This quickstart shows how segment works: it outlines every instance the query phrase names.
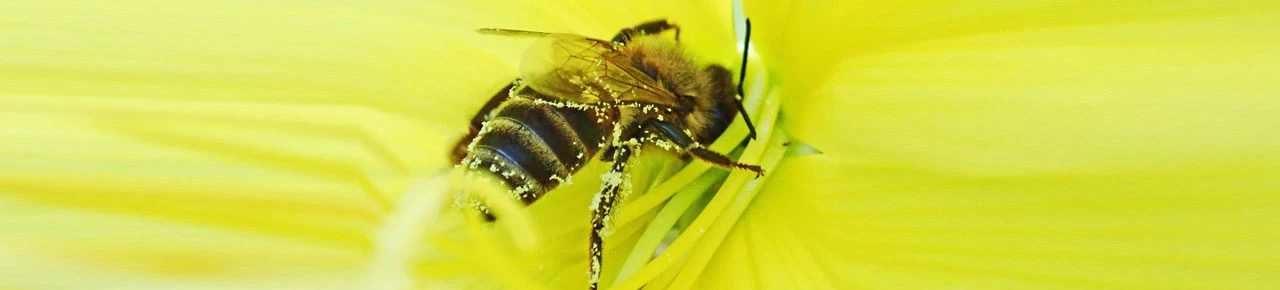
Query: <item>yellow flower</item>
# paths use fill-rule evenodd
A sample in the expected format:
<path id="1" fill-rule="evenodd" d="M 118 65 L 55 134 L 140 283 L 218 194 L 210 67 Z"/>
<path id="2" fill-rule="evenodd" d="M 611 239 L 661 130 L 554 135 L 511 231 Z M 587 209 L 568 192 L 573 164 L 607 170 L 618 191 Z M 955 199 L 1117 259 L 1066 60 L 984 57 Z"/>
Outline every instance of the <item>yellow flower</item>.
<path id="1" fill-rule="evenodd" d="M 1013 3 L 1002 2 L 744 3 L 761 63 L 752 67 L 752 108 L 765 136 L 742 149 L 742 159 L 767 165 L 765 178 L 716 171 L 697 161 L 682 169 L 654 158 L 636 165 L 638 193 L 620 213 L 617 232 L 607 239 L 605 284 L 619 288 L 1062 289 L 1267 289 L 1280 284 L 1270 269 L 1280 268 L 1279 236 L 1280 125 L 1280 39 L 1280 6 L 1264 1 Z M 440 205 L 441 176 L 411 188 L 414 178 L 437 176 L 449 146 L 484 99 L 516 76 L 514 67 L 529 40 L 473 34 L 475 27 L 499 27 L 570 32 L 603 38 L 623 27 L 662 16 L 679 23 L 692 53 L 711 63 L 737 63 L 729 2 L 559 3 L 275 2 L 55 3 L 23 0 L 0 9 L 0 135 L 0 289 L 343 289 L 458 286 L 569 289 L 585 287 L 586 207 L 601 168 L 587 169 L 571 184 L 490 230 L 467 221 L 444 206 L 408 207 L 404 204 Z M 651 262 L 644 263 L 672 226 L 686 229 Z M 715 147 L 727 152 L 745 132 L 740 122 Z M 726 178 L 718 193 L 700 198 L 701 189 Z"/>

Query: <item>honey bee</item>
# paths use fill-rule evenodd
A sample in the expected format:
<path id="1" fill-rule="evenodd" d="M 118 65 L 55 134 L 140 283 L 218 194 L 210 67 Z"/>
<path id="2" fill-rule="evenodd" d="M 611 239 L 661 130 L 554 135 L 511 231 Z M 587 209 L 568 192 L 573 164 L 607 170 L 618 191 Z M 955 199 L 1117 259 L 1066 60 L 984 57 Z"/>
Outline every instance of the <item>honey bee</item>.
<path id="1" fill-rule="evenodd" d="M 596 290 L 603 263 L 603 235 L 607 233 L 611 215 L 629 188 L 628 161 L 642 150 L 666 150 L 684 158 L 693 157 L 721 167 L 749 170 L 760 176 L 765 172 L 760 166 L 740 163 L 706 147 L 725 131 L 739 113 L 747 123 L 753 139 L 755 131 L 738 98 L 745 73 L 745 56 L 736 91 L 730 70 L 718 65 L 700 66 L 684 53 L 679 43 L 680 27 L 665 20 L 654 20 L 621 30 L 609 41 L 579 35 L 492 28 L 479 29 L 479 33 L 538 38 L 536 44 L 525 53 L 519 68 L 519 78 L 493 96 L 472 119 L 469 134 L 457 143 L 452 153 L 454 164 L 473 172 L 486 172 L 508 187 L 512 196 L 528 205 L 563 183 L 595 156 L 612 164 L 608 172 L 602 175 L 602 190 L 593 198 L 589 245 L 589 287 Z M 489 220 L 495 219 L 482 202 L 460 197 L 460 206 L 478 209 Z M 672 29 L 675 33 L 674 39 L 660 35 Z"/>

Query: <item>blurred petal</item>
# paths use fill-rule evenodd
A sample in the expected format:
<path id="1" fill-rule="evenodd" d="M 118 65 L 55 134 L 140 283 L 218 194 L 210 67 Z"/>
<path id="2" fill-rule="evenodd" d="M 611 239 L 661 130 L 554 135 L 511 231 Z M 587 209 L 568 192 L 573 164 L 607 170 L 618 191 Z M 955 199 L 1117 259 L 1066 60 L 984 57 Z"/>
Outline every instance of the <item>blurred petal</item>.
<path id="1" fill-rule="evenodd" d="M 842 150 L 851 142 L 884 142 L 857 130 L 856 134 L 830 134 L 827 129 L 831 123 L 876 128 L 872 126 L 901 126 L 878 133 L 902 136 L 973 136 L 963 128 L 940 127 L 939 120 L 980 119 L 986 123 L 971 122 L 974 130 L 1020 138 L 1059 138 L 1084 134 L 1083 142 L 1113 138 L 1096 132 L 1089 124 L 1103 126 L 1137 124 L 1158 126 L 1175 123 L 1163 117 L 1197 120 L 1209 126 L 1243 124 L 1250 122 L 1204 123 L 1225 115 L 1236 115 L 1233 109 L 1254 107 L 1254 111 L 1235 117 L 1266 116 L 1268 106 L 1253 106 L 1267 103 L 1276 88 L 1277 41 L 1269 32 L 1279 27 L 1280 6 L 1269 1 L 1223 3 L 1216 1 L 1186 2 L 1173 6 L 1137 1 L 1091 5 L 1082 3 L 1017 5 L 997 1 L 987 6 L 971 3 L 881 10 L 877 5 L 856 10 L 877 17 L 853 17 L 857 31 L 849 31 L 849 45 L 842 55 L 827 54 L 821 64 L 826 74 L 787 75 L 780 83 L 790 99 L 784 111 L 803 112 L 788 128 L 800 139 L 830 153 Z M 769 65 L 789 73 L 792 65 L 818 62 L 780 60 Z M 1112 130 L 1123 140 L 1152 138 Z M 917 120 L 898 109 L 915 108 Z M 1180 139 L 1195 131 L 1166 136 Z M 1009 131 L 1005 128 L 1026 128 L 1034 132 Z M 922 132 L 936 127 L 946 132 Z M 1006 152 L 997 148 L 982 148 L 991 152 Z M 792 26 L 798 30 L 812 30 L 805 26 Z M 847 136 L 861 141 L 840 141 Z M 810 83 L 794 85 L 798 78 Z"/>
<path id="2" fill-rule="evenodd" d="M 181 2 L 62 3 L 28 1 L 2 4 L 0 32 L 8 40 L 0 44 L 0 134 L 6 142 L 0 143 L 0 249 L 0 288 L 261 289 L 302 288 L 358 289 L 370 248 L 369 235 L 396 196 L 407 188 L 409 176 L 427 174 L 445 165 L 445 149 L 488 95 L 511 79 L 513 70 L 484 52 L 399 19 L 381 17 L 390 7 L 344 3 Z"/>
<path id="3" fill-rule="evenodd" d="M 794 157 L 783 162 L 717 253 L 702 281 L 705 288 L 813 288 L 922 289 L 953 288 L 996 289 L 1256 289 L 1280 285 L 1270 269 L 1280 268 L 1279 196 L 1280 149 L 1280 104 L 1273 98 L 1279 92 L 1280 42 L 1270 33 L 1280 27 L 1280 10 L 1270 2 L 1205 2 L 1171 5 L 1125 2 L 1018 4 L 1007 3 L 903 6 L 857 4 L 849 54 L 825 60 L 767 59 L 774 70 L 824 71 L 810 84 L 787 75 L 776 84 L 788 93 L 784 109 L 792 135 L 826 154 Z M 806 32 L 822 20 L 796 21 L 788 28 Z M 795 8 L 788 17 L 797 19 L 821 12 Z"/>
<path id="4" fill-rule="evenodd" d="M 6 79 L 5 95 L 62 97 L 69 96 L 142 98 L 146 99 L 240 101 L 283 104 L 322 104 L 359 106 L 429 120 L 465 122 L 479 105 L 514 76 L 514 69 L 478 49 L 448 37 L 441 31 L 460 28 L 412 25 L 417 19 L 386 17 L 395 7 L 343 2 L 171 1 L 161 5 L 136 2 L 111 2 L 67 4 L 48 1 L 21 1 L 2 10 L 5 23 L 0 30 L 9 40 L 0 45 L 0 79 Z M 465 123 L 453 125 L 466 129 Z"/>
<path id="5" fill-rule="evenodd" d="M 391 157 L 424 160 L 392 150 L 415 139 L 385 139 L 379 133 L 413 136 L 424 132 L 393 121 L 377 122 L 395 130 L 375 130 L 366 138 L 344 129 L 321 125 L 327 117 L 368 122 L 379 115 L 344 109 L 292 109 L 269 105 L 233 105 L 187 101 L 171 102 L 156 100 L 141 102 L 107 101 L 88 98 L 26 99 L 4 98 L 6 111 L 0 111 L 0 129 L 6 142 L 0 145 L 0 189 L 0 233 L 0 254 L 5 275 L 0 284 L 25 288 L 127 288 L 186 289 L 209 287 L 279 289 L 282 284 L 341 289 L 354 285 L 369 245 L 365 235 L 386 206 L 384 193 L 401 191 L 406 170 L 387 160 Z M 255 112 L 289 117 L 295 123 L 239 117 Z M 368 140 L 390 145 L 381 147 L 366 147 Z"/>

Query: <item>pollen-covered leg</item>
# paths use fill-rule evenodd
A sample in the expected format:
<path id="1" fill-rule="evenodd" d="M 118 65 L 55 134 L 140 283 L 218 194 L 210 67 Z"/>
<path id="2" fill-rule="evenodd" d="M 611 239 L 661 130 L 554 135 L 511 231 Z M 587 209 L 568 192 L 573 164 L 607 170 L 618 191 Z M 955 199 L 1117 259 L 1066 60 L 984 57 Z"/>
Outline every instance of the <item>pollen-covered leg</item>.
<path id="1" fill-rule="evenodd" d="M 695 145 L 685 150 L 691 155 L 699 159 L 720 167 L 728 169 L 738 168 L 755 172 L 757 179 L 765 173 L 761 166 L 736 162 L 727 156 L 717 152 Z"/>
<path id="2" fill-rule="evenodd" d="M 633 154 L 634 148 L 626 147 L 618 147 L 615 153 L 610 171 L 602 175 L 602 189 L 595 197 L 591 205 L 592 214 L 591 221 L 591 231 L 589 239 L 589 289 L 597 289 L 603 265 L 603 236 L 611 232 L 608 228 L 611 223 L 611 217 L 614 212 L 614 208 L 619 204 L 629 186 L 629 178 L 627 171 L 629 157 Z"/>

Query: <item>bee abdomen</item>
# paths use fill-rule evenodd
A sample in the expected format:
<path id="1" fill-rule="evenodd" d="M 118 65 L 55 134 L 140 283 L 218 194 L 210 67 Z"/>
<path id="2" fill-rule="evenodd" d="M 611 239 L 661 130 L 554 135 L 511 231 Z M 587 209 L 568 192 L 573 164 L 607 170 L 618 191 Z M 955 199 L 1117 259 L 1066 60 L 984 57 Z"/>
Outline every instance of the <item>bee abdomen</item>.
<path id="1" fill-rule="evenodd" d="M 513 193 L 526 204 L 531 203 L 566 180 L 586 163 L 598 150 L 598 144 L 603 143 L 601 131 L 594 122 L 585 127 L 578 123 L 592 120 L 586 111 L 538 104 L 523 98 L 513 98 L 502 105 L 484 124 L 484 129 L 475 140 L 464 162 L 476 169 L 490 171 L 512 189 Z"/>

